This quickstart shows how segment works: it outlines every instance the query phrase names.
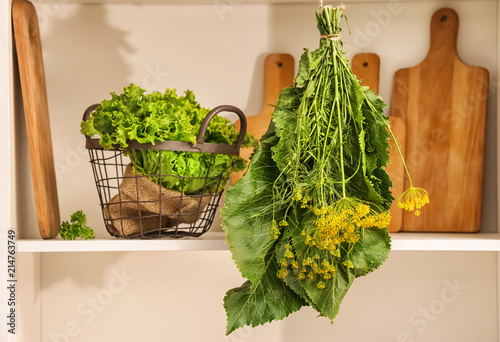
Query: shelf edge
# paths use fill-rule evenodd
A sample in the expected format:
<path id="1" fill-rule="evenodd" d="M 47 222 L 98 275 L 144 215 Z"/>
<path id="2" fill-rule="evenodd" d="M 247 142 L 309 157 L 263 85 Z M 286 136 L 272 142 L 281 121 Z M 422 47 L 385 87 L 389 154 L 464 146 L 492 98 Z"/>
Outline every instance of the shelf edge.
<path id="1" fill-rule="evenodd" d="M 112 252 L 135 251 L 229 251 L 228 247 L 225 243 L 225 236 L 223 232 L 209 232 L 201 237 L 184 239 L 153 239 L 149 240 L 108 238 L 89 241 L 82 240 L 68 241 L 57 239 L 47 240 L 25 239 L 17 240 L 17 251 L 22 253 L 55 252 Z M 391 234 L 393 251 L 495 251 L 500 252 L 500 234 L 430 234 L 408 233 Z"/>

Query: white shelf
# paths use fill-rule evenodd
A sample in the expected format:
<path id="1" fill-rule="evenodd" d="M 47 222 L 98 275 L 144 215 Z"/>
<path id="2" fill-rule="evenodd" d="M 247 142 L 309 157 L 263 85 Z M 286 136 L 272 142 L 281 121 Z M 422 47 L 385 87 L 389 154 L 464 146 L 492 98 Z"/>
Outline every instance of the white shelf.
<path id="1" fill-rule="evenodd" d="M 31 253 L 42 252 L 105 252 L 128 251 L 222 251 L 229 250 L 224 240 L 224 232 L 209 232 L 198 238 L 184 238 L 178 239 L 168 238 L 143 240 L 139 239 L 125 239 L 113 238 L 99 239 L 88 241 L 84 240 L 66 241 L 59 238 L 50 240 L 32 239 L 23 239 L 17 240 L 17 252 L 27 252 Z M 392 251 L 500 251 L 500 234 L 451 234 L 413 233 L 397 233 L 392 235 Z"/>
<path id="2" fill-rule="evenodd" d="M 225 241 L 223 232 L 208 232 L 200 237 L 194 238 L 179 238 L 143 239 L 133 239 L 115 238 L 111 237 L 102 239 L 86 240 L 74 240 L 72 241 L 64 240 L 59 237 L 50 240 L 32 239 L 21 239 L 17 240 L 17 252 L 94 252 L 137 251 L 193 251 L 228 250 Z"/>
<path id="3" fill-rule="evenodd" d="M 486 234 L 476 233 L 466 234 L 444 233 L 397 233 L 391 234 L 392 240 L 392 250 L 403 251 L 500 251 L 500 234 Z"/>

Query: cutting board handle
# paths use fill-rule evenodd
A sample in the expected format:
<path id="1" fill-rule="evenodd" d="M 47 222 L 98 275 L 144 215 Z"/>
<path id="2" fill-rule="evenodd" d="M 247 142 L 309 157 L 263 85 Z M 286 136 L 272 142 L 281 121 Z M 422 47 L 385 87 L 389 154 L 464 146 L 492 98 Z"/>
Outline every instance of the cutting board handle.
<path id="1" fill-rule="evenodd" d="M 457 49 L 456 51 L 458 33 L 459 21 L 457 13 L 452 8 L 443 8 L 436 11 L 433 15 L 431 21 L 431 43 L 428 57 L 434 54 L 439 54 L 440 58 L 446 57 L 451 58 L 456 58 L 457 54 Z"/>

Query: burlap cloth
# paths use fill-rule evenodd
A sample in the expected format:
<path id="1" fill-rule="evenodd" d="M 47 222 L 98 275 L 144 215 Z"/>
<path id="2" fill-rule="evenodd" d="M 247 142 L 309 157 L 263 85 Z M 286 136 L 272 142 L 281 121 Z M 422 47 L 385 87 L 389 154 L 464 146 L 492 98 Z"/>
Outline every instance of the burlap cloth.
<path id="1" fill-rule="evenodd" d="M 202 211 L 213 197 L 209 196 L 181 196 L 180 192 L 164 188 L 150 180 L 147 176 L 135 174 L 131 163 L 126 168 L 122 181 L 119 187 L 119 193 L 108 202 L 103 209 L 105 218 L 111 222 L 106 228 L 111 235 L 120 237 L 177 226 L 182 223 L 194 223 L 199 219 Z"/>

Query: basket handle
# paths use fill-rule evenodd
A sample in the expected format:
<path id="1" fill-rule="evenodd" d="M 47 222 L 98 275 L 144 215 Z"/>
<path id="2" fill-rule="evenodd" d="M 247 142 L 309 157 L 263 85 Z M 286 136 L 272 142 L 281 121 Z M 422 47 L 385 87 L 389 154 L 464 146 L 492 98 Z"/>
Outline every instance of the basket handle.
<path id="1" fill-rule="evenodd" d="M 90 115 L 99 105 L 100 104 L 94 104 L 90 106 L 85 110 L 82 120 L 85 121 L 87 120 Z"/>
<path id="2" fill-rule="evenodd" d="M 237 141 L 235 147 L 238 152 L 244 140 L 246 132 L 247 127 L 247 123 L 246 118 L 242 111 L 238 108 L 234 106 L 230 105 L 221 105 L 214 108 L 207 114 L 202 123 L 200 129 L 197 139 L 197 144 L 203 144 L 207 128 L 209 124 L 213 117 L 215 117 L 218 113 L 223 112 L 231 112 L 237 114 L 240 120 L 240 130 Z"/>

